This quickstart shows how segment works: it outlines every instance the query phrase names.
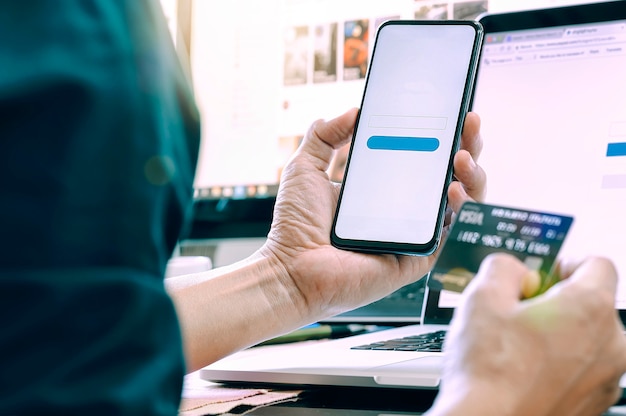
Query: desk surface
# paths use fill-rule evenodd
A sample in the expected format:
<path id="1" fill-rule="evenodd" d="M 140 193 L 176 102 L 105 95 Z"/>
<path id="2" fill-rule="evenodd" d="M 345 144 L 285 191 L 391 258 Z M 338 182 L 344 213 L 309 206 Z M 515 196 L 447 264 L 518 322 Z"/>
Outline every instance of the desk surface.
<path id="1" fill-rule="evenodd" d="M 261 399 L 255 406 L 243 405 L 234 405 L 228 408 L 227 413 L 216 413 L 232 415 L 243 414 L 257 416 L 404 416 L 421 415 L 428 410 L 436 396 L 436 392 L 415 390 L 330 387 L 303 387 L 295 400 L 273 404 L 263 404 L 263 394 L 260 395 Z M 212 397 L 216 399 L 214 388 L 221 389 L 234 387 L 207 382 L 199 379 L 197 373 L 193 373 L 187 376 L 183 396 L 192 397 Z M 604 416 L 626 416 L 626 405 L 612 407 Z M 194 416 L 206 414 L 201 407 L 191 412 L 181 412 L 181 416 Z M 274 386 L 265 386 L 272 392 L 282 392 Z M 287 391 L 292 392 L 298 387 L 290 386 Z M 222 395 L 220 399 L 214 402 L 222 402 L 226 396 Z M 238 385 L 237 392 L 242 392 L 243 387 Z M 257 385 L 248 387 L 257 389 L 261 387 Z"/>
<path id="2" fill-rule="evenodd" d="M 430 407 L 435 397 L 435 393 L 427 391 L 380 389 L 358 389 L 336 388 L 318 388 L 304 391 L 295 402 L 274 405 L 269 407 L 259 408 L 246 414 L 260 416 L 356 416 L 421 415 Z"/>
<path id="3" fill-rule="evenodd" d="M 302 392 L 299 401 L 255 409 L 245 415 L 264 416 L 404 416 L 421 415 L 429 409 L 435 397 L 435 393 L 410 391 L 396 391 L 376 392 L 360 390 L 347 391 L 335 388 L 326 388 Z M 626 406 L 614 406 L 601 416 L 626 416 Z"/>
<path id="4" fill-rule="evenodd" d="M 184 385 L 180 416 L 195 416 L 208 414 L 223 414 L 234 415 L 238 414 L 255 415 L 322 416 L 383 415 L 420 415 L 430 407 L 436 395 L 436 391 L 381 388 L 318 387 L 304 386 L 286 386 L 284 389 L 275 385 L 269 386 L 242 384 L 222 384 L 205 381 L 199 377 L 199 371 L 186 376 Z"/>
<path id="5" fill-rule="evenodd" d="M 409 389 L 328 387 L 288 386 L 283 389 L 276 386 L 223 385 L 199 379 L 199 371 L 186 376 L 182 397 L 207 399 L 206 403 L 223 403 L 230 397 L 232 405 L 223 413 L 211 413 L 232 415 L 243 414 L 257 416 L 398 416 L 421 415 L 428 410 L 436 396 L 436 392 L 431 390 L 407 390 Z M 626 416 L 626 393 L 619 405 L 611 409 L 602 416 Z M 194 411 L 178 413 L 181 416 L 195 416 L 208 414 L 203 406 L 195 406 Z M 234 400 L 256 396 L 252 405 Z M 289 401 L 272 404 L 276 400 L 281 400 L 280 394 L 286 394 Z"/>

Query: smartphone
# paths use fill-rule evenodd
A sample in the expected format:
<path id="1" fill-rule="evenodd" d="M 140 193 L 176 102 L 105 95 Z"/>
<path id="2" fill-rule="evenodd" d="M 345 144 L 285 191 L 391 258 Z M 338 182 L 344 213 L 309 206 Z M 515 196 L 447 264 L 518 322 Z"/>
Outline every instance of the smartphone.
<path id="1" fill-rule="evenodd" d="M 363 97 L 346 166 L 338 203 L 331 231 L 331 241 L 334 246 L 351 250 L 416 255 L 429 255 L 435 251 L 439 243 L 444 220 L 448 186 L 453 177 L 453 158 L 459 146 L 464 120 L 471 101 L 483 34 L 480 23 L 473 21 L 430 21 L 392 20 L 384 23 L 378 29 L 368 70 Z"/>

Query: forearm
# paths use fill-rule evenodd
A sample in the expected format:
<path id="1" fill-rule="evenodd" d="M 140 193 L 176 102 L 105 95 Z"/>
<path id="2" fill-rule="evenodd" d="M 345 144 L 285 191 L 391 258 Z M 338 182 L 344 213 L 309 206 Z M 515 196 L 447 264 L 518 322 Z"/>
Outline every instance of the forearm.
<path id="1" fill-rule="evenodd" d="M 308 323 L 302 313 L 304 309 L 301 298 L 293 285 L 282 284 L 280 280 L 286 278 L 286 274 L 279 265 L 260 255 L 255 255 L 250 258 L 227 267 L 213 270 L 208 272 L 166 279 L 166 287 L 175 304 L 182 331 L 184 348 L 188 371 L 193 371 L 237 351 L 269 338 L 285 333 Z"/>

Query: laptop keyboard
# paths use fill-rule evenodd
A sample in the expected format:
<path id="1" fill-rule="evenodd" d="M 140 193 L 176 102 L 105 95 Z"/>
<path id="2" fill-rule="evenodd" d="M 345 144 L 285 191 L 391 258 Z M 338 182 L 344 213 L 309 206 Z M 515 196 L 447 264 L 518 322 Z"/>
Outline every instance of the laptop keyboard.
<path id="1" fill-rule="evenodd" d="M 441 352 L 446 333 L 445 329 L 428 333 L 383 341 L 357 346 L 351 347 L 351 349 L 360 350 L 384 350 L 430 352 Z"/>

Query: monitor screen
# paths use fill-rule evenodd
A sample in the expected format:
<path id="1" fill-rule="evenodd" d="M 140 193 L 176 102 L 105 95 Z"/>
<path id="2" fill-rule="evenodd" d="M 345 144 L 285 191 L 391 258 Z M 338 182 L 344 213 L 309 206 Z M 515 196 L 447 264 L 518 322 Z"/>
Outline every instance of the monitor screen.
<path id="1" fill-rule="evenodd" d="M 488 0 L 426 1 L 404 0 L 371 1 L 355 0 L 233 0 L 220 2 L 200 0 L 192 2 L 190 49 L 190 64 L 196 99 L 200 108 L 202 124 L 202 141 L 195 182 L 196 214 L 195 237 L 224 236 L 226 222 L 237 223 L 233 236 L 264 236 L 269 228 L 272 208 L 283 168 L 313 121 L 335 117 L 360 104 L 368 65 L 377 28 L 384 21 L 390 19 L 472 19 L 487 10 Z M 211 222 L 218 224 L 223 231 L 201 226 Z M 341 180 L 341 175 L 335 175 L 334 179 Z"/>
<path id="2" fill-rule="evenodd" d="M 623 254 L 621 235 L 626 232 L 626 222 L 620 218 L 626 207 L 626 80 L 626 14 L 623 4 L 619 15 L 615 9 L 610 21 L 486 33 L 473 108 L 482 118 L 481 133 L 485 144 L 480 162 L 488 174 L 487 203 L 568 214 L 574 216 L 574 222 L 560 252 L 566 258 L 583 258 L 589 255 L 609 256 L 615 263 L 620 277 L 616 307 L 626 309 L 626 258 Z M 459 294 L 442 292 L 440 307 L 455 307 L 458 302 Z"/>
<path id="3" fill-rule="evenodd" d="M 385 0 L 231 0 L 227 1 L 177 0 L 179 5 L 184 2 L 189 19 L 178 19 L 179 29 L 187 35 L 184 47 L 189 51 L 189 67 L 202 119 L 202 139 L 195 184 L 196 208 L 191 238 L 264 237 L 269 229 L 274 202 L 282 170 L 313 121 L 335 117 L 360 104 L 369 58 L 378 26 L 387 19 L 473 19 L 487 11 L 581 2 L 581 0 Z M 162 0 L 166 12 L 176 0 Z M 331 172 L 335 180 L 341 180 L 341 173 Z M 345 150 L 337 153 L 345 158 Z"/>

